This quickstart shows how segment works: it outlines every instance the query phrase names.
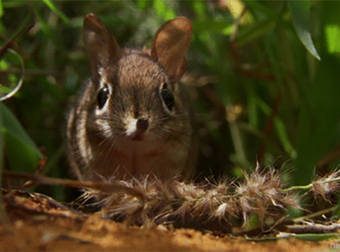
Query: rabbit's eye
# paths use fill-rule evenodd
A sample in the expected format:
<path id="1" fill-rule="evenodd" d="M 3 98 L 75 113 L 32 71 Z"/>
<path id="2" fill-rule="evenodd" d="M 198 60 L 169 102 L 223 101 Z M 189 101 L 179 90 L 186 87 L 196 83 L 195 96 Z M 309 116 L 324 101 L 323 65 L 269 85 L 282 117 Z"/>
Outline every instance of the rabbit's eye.
<path id="1" fill-rule="evenodd" d="M 160 96 L 163 102 L 166 106 L 166 108 L 170 111 L 172 111 L 175 104 L 175 99 L 171 91 L 168 87 L 167 83 L 164 83 L 161 89 L 160 90 Z"/>
<path id="2" fill-rule="evenodd" d="M 97 98 L 98 105 L 99 109 L 102 109 L 107 101 L 109 96 L 109 88 L 106 86 L 105 86 L 99 90 Z"/>

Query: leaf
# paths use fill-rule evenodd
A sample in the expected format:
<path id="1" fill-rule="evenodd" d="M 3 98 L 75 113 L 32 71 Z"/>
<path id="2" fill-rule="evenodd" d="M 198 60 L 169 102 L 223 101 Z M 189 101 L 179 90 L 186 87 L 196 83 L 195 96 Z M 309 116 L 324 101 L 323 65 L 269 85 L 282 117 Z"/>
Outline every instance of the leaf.
<path id="1" fill-rule="evenodd" d="M 300 40 L 305 47 L 316 59 L 320 60 L 320 57 L 315 47 L 312 39 L 311 34 L 309 31 L 310 6 L 310 0 L 288 0 L 288 4 L 292 18 L 294 26 Z"/>
<path id="2" fill-rule="evenodd" d="M 237 45 L 241 47 L 259 38 L 274 28 L 277 20 L 276 16 L 272 16 L 268 18 L 257 22 L 256 22 L 243 30 L 240 31 L 237 38 Z"/>
<path id="3" fill-rule="evenodd" d="M 259 218 L 257 214 L 254 214 L 250 215 L 247 221 L 243 223 L 242 228 L 244 231 L 248 231 L 253 230 L 259 228 L 261 224 Z"/>
<path id="4" fill-rule="evenodd" d="M 2 134 L 6 137 L 4 139 L 6 142 L 6 154 L 8 157 L 11 168 L 15 170 L 26 168 L 31 170 L 35 170 L 34 169 L 42 155 L 39 150 L 31 139 L 27 134 L 13 114 L 4 106 L 4 104 L 0 103 L 0 113 L 2 117 L 2 122 L 3 122 L 1 130 Z"/>
<path id="5" fill-rule="evenodd" d="M 1 97 L 2 93 L 7 94 L 11 92 L 13 90 L 7 87 L 3 86 L 0 84 L 0 95 Z"/>
<path id="6" fill-rule="evenodd" d="M 274 237 L 254 238 L 246 238 L 247 241 L 253 241 L 260 242 L 269 241 L 273 241 L 281 239 L 286 239 L 295 238 L 303 240 L 314 241 L 321 241 L 333 239 L 338 239 L 340 236 L 339 234 L 335 233 L 328 233 L 322 234 L 308 233 L 298 234 L 292 233 L 288 233 L 281 232 L 278 236 Z"/>
<path id="7" fill-rule="evenodd" d="M 314 168 L 320 160 L 339 144 L 340 140 L 340 114 L 338 97 L 340 92 L 340 84 L 336 81 L 339 75 L 340 62 L 331 55 L 326 54 L 323 58 L 323 64 L 320 65 L 315 73 L 315 77 L 311 82 L 305 81 L 301 81 L 301 87 L 303 90 L 303 94 L 300 111 L 298 119 L 298 123 L 296 135 L 296 143 L 297 157 L 294 163 L 296 169 L 293 171 L 295 184 L 301 185 L 310 183 L 314 173 Z M 301 80 L 306 79 L 300 76 Z"/>
<path id="8" fill-rule="evenodd" d="M 319 234 L 313 233 L 309 234 L 308 233 L 304 234 L 292 234 L 292 237 L 294 237 L 298 239 L 312 241 L 322 241 L 332 239 L 339 239 L 340 237 L 340 235 L 337 233 L 325 233 Z"/>
<path id="9" fill-rule="evenodd" d="M 147 7 L 147 1 L 143 0 L 138 0 L 137 3 L 138 8 L 141 10 L 145 10 Z"/>
<path id="10" fill-rule="evenodd" d="M 3 7 L 2 0 L 0 0 L 0 17 L 4 16 L 3 15 Z"/>
<path id="11" fill-rule="evenodd" d="M 51 0 L 43 0 L 44 3 L 49 7 L 52 12 L 53 12 L 62 19 L 64 23 L 69 23 L 70 21 L 59 9 L 55 6 Z"/>
<path id="12" fill-rule="evenodd" d="M 158 16 L 162 17 L 165 20 L 167 20 L 175 18 L 176 16 L 175 12 L 171 9 L 168 3 L 169 2 L 165 2 L 162 0 L 154 0 L 154 5 L 153 7 Z"/>
<path id="13" fill-rule="evenodd" d="M 289 155 L 292 159 L 296 157 L 296 152 L 290 140 L 284 122 L 280 119 L 279 115 L 274 118 L 274 123 L 277 134 L 284 149 Z M 270 116 L 272 112 L 271 108 L 262 100 L 258 97 L 256 98 L 255 98 L 257 103 L 260 108 L 265 114 L 266 116 Z"/>
<path id="14" fill-rule="evenodd" d="M 333 53 L 335 53 L 340 52 L 340 28 L 338 25 L 334 24 L 331 24 L 326 26 L 325 30 L 327 42 L 328 52 Z"/>

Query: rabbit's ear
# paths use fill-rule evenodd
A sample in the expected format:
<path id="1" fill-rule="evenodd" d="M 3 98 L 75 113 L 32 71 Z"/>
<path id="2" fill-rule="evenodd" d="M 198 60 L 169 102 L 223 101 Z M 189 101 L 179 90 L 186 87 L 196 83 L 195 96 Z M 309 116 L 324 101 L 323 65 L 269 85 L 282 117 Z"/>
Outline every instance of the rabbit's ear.
<path id="1" fill-rule="evenodd" d="M 100 19 L 96 17 L 92 12 L 85 17 L 84 22 L 84 32 L 83 37 L 85 46 L 89 55 L 90 61 L 90 66 L 93 77 L 98 74 L 99 70 L 108 66 L 114 62 L 118 58 L 120 53 L 120 49 L 118 44 L 115 39 L 110 33 L 106 27 L 101 21 Z"/>
<path id="2" fill-rule="evenodd" d="M 187 18 L 183 17 L 178 17 L 171 20 L 164 24 L 158 31 L 156 35 L 153 43 L 151 52 L 151 56 L 161 64 L 167 73 L 171 81 L 175 82 L 179 80 L 185 72 L 185 68 L 186 64 L 185 55 L 190 46 L 192 31 L 192 24 Z"/>

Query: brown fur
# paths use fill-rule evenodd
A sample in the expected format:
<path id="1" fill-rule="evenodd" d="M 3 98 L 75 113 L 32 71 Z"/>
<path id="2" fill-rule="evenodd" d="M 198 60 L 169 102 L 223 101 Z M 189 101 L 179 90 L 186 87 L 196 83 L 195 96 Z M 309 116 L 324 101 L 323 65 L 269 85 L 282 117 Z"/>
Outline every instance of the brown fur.
<path id="1" fill-rule="evenodd" d="M 153 175 L 160 179 L 166 179 L 170 177 L 188 173 L 192 166 L 195 155 L 191 144 L 193 137 L 187 100 L 182 87 L 178 82 L 184 72 L 185 54 L 189 46 L 191 34 L 191 24 L 186 18 L 177 18 L 163 25 L 158 31 L 153 44 L 152 50 L 145 48 L 141 50 L 131 49 L 120 49 L 115 39 L 111 36 L 103 23 L 91 13 L 84 20 L 84 42 L 90 57 L 91 80 L 87 83 L 79 95 L 78 100 L 69 113 L 67 131 L 68 153 L 70 163 L 78 179 L 91 179 L 96 180 L 110 177 L 114 175 L 117 179 L 138 178 Z M 135 121 L 145 117 L 148 123 L 147 130 L 135 141 L 127 136 L 129 130 L 134 132 Z M 160 94 L 160 89 L 165 85 L 174 96 L 175 102 L 171 111 L 168 110 Z M 98 109 L 97 96 L 103 86 L 107 86 L 111 92 L 103 109 Z"/>

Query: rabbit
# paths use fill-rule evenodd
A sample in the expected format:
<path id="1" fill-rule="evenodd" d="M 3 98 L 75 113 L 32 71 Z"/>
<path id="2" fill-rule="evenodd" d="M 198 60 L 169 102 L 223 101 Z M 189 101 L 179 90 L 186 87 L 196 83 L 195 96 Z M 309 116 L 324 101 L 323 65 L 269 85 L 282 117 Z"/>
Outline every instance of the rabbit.
<path id="1" fill-rule="evenodd" d="M 85 17 L 83 38 L 85 47 L 89 56 L 90 79 L 86 81 L 75 102 L 68 113 L 66 135 L 68 160 L 76 177 L 81 181 L 86 180 L 97 181 L 115 179 L 119 180 L 150 177 L 161 181 L 170 179 L 174 177 L 189 177 L 193 174 L 196 157 L 194 145 L 195 141 L 192 124 L 192 115 L 188 96 L 180 80 L 186 70 L 186 61 L 185 56 L 190 46 L 192 31 L 192 24 L 186 17 L 178 17 L 171 20 L 162 25 L 155 35 L 151 48 L 135 49 L 121 48 L 101 20 L 91 13 Z"/>

